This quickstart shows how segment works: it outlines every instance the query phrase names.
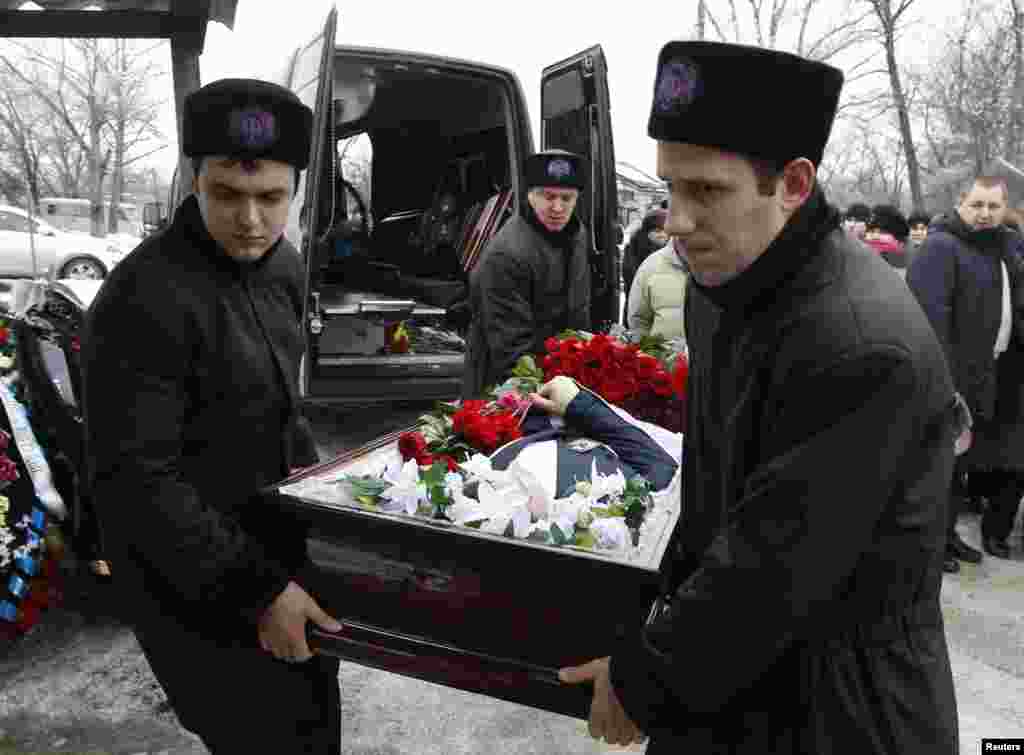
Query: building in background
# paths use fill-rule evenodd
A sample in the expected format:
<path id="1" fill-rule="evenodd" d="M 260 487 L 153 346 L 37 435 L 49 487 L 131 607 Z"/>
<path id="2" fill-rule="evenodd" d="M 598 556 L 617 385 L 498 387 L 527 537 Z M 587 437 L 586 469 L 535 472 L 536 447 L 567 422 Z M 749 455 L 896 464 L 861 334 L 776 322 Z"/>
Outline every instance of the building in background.
<path id="1" fill-rule="evenodd" d="M 641 219 L 649 208 L 668 198 L 668 193 L 664 182 L 626 162 L 616 162 L 619 221 L 623 227 L 628 227 L 631 222 Z"/>

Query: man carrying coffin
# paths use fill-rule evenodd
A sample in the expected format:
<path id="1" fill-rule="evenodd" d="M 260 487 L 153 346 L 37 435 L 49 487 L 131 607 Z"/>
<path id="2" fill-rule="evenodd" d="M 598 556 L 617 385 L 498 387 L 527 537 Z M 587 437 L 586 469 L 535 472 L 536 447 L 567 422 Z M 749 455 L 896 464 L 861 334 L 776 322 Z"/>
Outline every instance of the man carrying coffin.
<path id="1" fill-rule="evenodd" d="M 304 634 L 309 621 L 331 632 L 341 629 L 302 587 L 307 558 L 304 527 L 262 504 L 256 492 L 316 458 L 315 447 L 298 411 L 297 382 L 302 347 L 301 257 L 283 235 L 291 201 L 310 154 L 312 112 L 289 91 L 269 82 L 227 79 L 208 84 L 185 99 L 182 151 L 195 162 L 194 194 L 181 203 L 169 228 L 145 241 L 109 275 L 90 310 L 83 350 L 84 391 L 93 493 L 126 614 L 151 667 L 182 724 L 200 736 L 212 753 L 336 753 L 340 751 L 340 702 L 337 660 L 311 655 Z"/>
<path id="2" fill-rule="evenodd" d="M 691 360 L 681 522 L 667 610 L 609 650 L 610 657 L 562 671 L 563 682 L 594 682 L 590 734 L 621 745 L 650 737 L 649 755 L 665 753 L 956 753 L 958 744 L 956 704 L 939 600 L 945 542 L 945 510 L 958 430 L 956 397 L 940 344 L 909 290 L 876 253 L 849 239 L 815 179 L 843 86 L 841 71 L 782 52 L 720 43 L 671 42 L 660 53 L 648 134 L 657 141 L 659 173 L 671 189 L 667 231 L 691 270 L 685 325 Z M 751 129 L 751 116 L 773 118 L 775 125 Z"/>
<path id="3" fill-rule="evenodd" d="M 585 229 L 575 210 L 580 191 L 584 189 L 584 166 L 582 157 L 562 150 L 551 150 L 528 156 L 525 167 L 527 194 L 520 202 L 520 213 L 503 226 L 488 244 L 470 278 L 470 305 L 473 317 L 468 337 L 468 347 L 462 397 L 472 399 L 482 396 L 486 388 L 505 381 L 521 355 L 544 353 L 544 341 L 567 329 L 589 330 L 591 326 L 590 309 L 590 272 Z"/>

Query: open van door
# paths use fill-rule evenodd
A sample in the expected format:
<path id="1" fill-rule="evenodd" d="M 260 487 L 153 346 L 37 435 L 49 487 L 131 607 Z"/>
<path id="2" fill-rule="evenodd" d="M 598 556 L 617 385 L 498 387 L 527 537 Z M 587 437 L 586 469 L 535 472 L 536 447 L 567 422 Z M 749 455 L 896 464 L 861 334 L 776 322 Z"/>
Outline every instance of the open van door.
<path id="1" fill-rule="evenodd" d="M 306 269 L 302 320 L 307 347 L 300 372 L 300 396 L 309 396 L 310 355 L 308 346 L 312 330 L 315 334 L 319 324 L 319 313 L 310 288 L 312 266 L 316 257 L 315 248 L 332 224 L 334 208 L 333 120 L 331 114 L 334 73 L 334 56 L 337 25 L 337 8 L 333 7 L 327 17 L 321 32 L 293 53 L 274 80 L 290 90 L 314 112 L 310 159 L 308 167 L 302 174 L 295 199 L 290 210 L 284 235 L 301 251 Z"/>
<path id="2" fill-rule="evenodd" d="M 601 46 L 594 46 L 544 69 L 541 80 L 541 149 L 564 149 L 588 158 L 587 191 L 581 194 L 576 210 L 588 229 L 593 290 L 591 315 L 594 329 L 605 332 L 612 323 L 619 321 L 620 293 L 619 289 L 620 263 L 616 241 L 617 191 L 606 62 Z"/>

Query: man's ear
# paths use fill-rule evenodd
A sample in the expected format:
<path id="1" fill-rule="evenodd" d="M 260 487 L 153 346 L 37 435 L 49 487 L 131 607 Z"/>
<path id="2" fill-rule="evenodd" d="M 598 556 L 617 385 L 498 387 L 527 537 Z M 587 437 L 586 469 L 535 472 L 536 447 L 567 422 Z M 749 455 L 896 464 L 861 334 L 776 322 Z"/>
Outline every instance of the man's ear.
<path id="1" fill-rule="evenodd" d="M 784 213 L 788 216 L 793 214 L 806 202 L 814 188 L 816 181 L 816 170 L 814 164 L 806 158 L 796 158 L 785 165 L 781 178 L 781 191 L 780 196 Z"/>

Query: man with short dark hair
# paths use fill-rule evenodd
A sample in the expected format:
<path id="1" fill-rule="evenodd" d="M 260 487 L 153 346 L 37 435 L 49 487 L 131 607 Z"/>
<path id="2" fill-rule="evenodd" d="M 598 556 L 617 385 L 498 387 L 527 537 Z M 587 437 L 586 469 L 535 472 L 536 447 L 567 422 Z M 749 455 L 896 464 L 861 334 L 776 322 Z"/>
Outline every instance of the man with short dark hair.
<path id="1" fill-rule="evenodd" d="M 956 209 L 932 221 L 928 235 L 908 271 L 907 282 L 919 300 L 946 351 L 956 387 L 966 401 L 974 418 L 973 443 L 969 451 L 958 459 L 955 481 L 974 469 L 1006 469 L 1005 483 L 989 497 L 1019 501 L 1024 489 L 1013 468 L 1024 470 L 1024 455 L 1020 439 L 1006 443 L 1005 425 L 1016 422 L 1020 376 L 1007 380 L 1010 370 L 1017 373 L 1014 344 L 1014 310 L 1017 293 L 1024 284 L 1019 269 L 1019 236 L 1004 225 L 1008 196 L 1006 183 L 1002 178 L 981 176 L 967 184 Z M 963 500 L 955 486 L 950 492 L 946 571 L 957 572 L 960 560 L 979 564 L 983 555 L 962 540 L 955 528 Z M 983 547 L 992 555 L 1006 556 L 1004 539 L 1010 531 L 999 514 L 983 519 Z"/>
<path id="2" fill-rule="evenodd" d="M 585 186 L 583 157 L 563 150 L 547 150 L 527 157 L 525 168 L 526 193 L 519 201 L 520 213 L 508 221 L 489 242 L 470 277 L 470 306 L 472 313 L 463 385 L 463 398 L 480 398 L 488 388 L 506 380 L 520 356 L 543 353 L 545 340 L 567 329 L 588 330 L 591 326 L 590 304 L 591 284 L 586 231 L 575 210 L 579 195 Z"/>
<path id="3" fill-rule="evenodd" d="M 185 98 L 182 151 L 198 161 L 192 195 L 182 203 L 169 227 L 146 240 L 111 272 L 91 307 L 83 347 L 84 395 L 92 488 L 125 610 L 152 670 L 183 726 L 196 733 L 213 753 L 336 753 L 340 751 L 340 702 L 337 660 L 310 654 L 305 633 L 309 621 L 331 632 L 341 628 L 302 587 L 308 563 L 304 526 L 267 506 L 256 494 L 297 467 L 316 462 L 315 444 L 299 413 L 297 380 L 302 352 L 302 264 L 297 250 L 282 236 L 300 172 L 310 156 L 312 112 L 289 91 L 268 82 L 232 79 L 211 83 Z"/>
<path id="4" fill-rule="evenodd" d="M 561 672 L 564 683 L 594 682 L 589 732 L 614 744 L 629 744 L 650 735 L 648 753 L 951 754 L 958 750 L 957 714 L 940 604 L 946 497 L 958 431 L 956 401 L 943 354 L 930 325 L 904 284 L 875 253 L 849 239 L 815 179 L 838 104 L 843 75 L 829 65 L 766 49 L 697 41 L 668 43 L 660 53 L 648 134 L 657 141 L 659 175 L 670 185 L 668 231 L 690 270 L 685 326 L 690 355 L 681 520 L 664 590 L 671 602 L 645 627 L 643 617 L 618 617 L 627 630 L 608 657 Z M 785 112 L 785 128 L 750 129 L 749 112 Z M 755 166 L 759 159 L 783 166 L 768 194 Z"/>

